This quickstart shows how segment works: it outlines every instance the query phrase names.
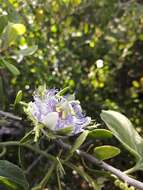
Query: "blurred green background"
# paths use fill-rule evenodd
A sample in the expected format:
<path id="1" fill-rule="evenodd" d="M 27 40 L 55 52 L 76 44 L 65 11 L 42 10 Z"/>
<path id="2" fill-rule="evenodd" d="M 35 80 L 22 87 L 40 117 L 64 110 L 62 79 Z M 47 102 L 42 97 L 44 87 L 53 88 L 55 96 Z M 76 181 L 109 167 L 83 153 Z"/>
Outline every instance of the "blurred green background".
<path id="1" fill-rule="evenodd" d="M 4 50 L 2 44 L 5 39 L 1 38 L 0 61 L 0 104 L 1 110 L 14 112 L 13 106 L 14 100 L 18 90 L 22 90 L 24 94 L 23 100 L 28 102 L 31 98 L 31 94 L 36 87 L 44 83 L 50 88 L 57 88 L 62 89 L 63 87 L 70 86 L 71 90 L 75 92 L 87 114 L 98 121 L 100 121 L 99 116 L 101 109 L 113 109 L 126 114 L 133 122 L 139 132 L 143 133 L 142 127 L 143 123 L 142 114 L 143 116 L 143 22 L 143 0 L 49 0 L 0 0 L 0 34 L 3 35 L 5 27 L 11 22 L 24 24 L 26 28 L 26 32 L 18 37 L 11 45 Z M 17 67 L 20 73 L 8 72 L 11 70 L 4 67 L 3 60 Z M 21 50 L 28 48 L 27 52 L 23 53 Z"/>
<path id="2" fill-rule="evenodd" d="M 26 27 L 27 31 L 17 42 L 4 53 L 5 58 L 20 70 L 20 75 L 15 77 L 6 71 L 1 71 L 1 76 L 4 83 L 3 89 L 9 98 L 1 97 L 6 100 L 1 103 L 8 110 L 10 104 L 14 102 L 14 97 L 19 89 L 23 90 L 26 97 L 40 84 L 46 83 L 48 87 L 62 88 L 66 86 L 70 86 L 74 90 L 81 101 L 87 113 L 94 118 L 99 114 L 99 110 L 107 108 L 119 110 L 125 113 L 131 118 L 139 128 L 141 125 L 143 105 L 142 101 L 143 89 L 143 7 L 142 1 L 138 1 L 132 0 L 128 1 L 114 0 L 63 0 L 29 1 L 31 0 L 21 1 L 12 0 L 6 1 L 1 1 L 0 18 L 1 25 L 0 28 L 1 33 L 8 22 L 19 23 L 23 23 Z M 18 49 L 37 44 L 38 48 L 32 56 L 14 56 L 13 48 Z"/>

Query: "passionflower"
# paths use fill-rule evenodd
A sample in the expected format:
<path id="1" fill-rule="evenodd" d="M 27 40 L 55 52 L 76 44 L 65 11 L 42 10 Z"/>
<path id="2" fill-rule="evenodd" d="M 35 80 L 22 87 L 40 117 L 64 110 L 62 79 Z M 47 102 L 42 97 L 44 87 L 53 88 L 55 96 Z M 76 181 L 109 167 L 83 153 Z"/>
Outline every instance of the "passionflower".
<path id="1" fill-rule="evenodd" d="M 86 126 L 90 124 L 91 120 L 91 118 L 90 117 L 86 117 L 81 108 L 79 100 L 75 100 L 75 96 L 69 94 L 65 95 L 61 95 L 63 91 L 59 91 L 55 89 L 49 89 L 49 90 L 40 88 L 42 89 L 39 90 L 39 89 L 35 91 L 33 96 L 34 100 L 34 101 L 29 102 L 28 105 L 26 112 L 37 126 L 37 124 L 41 124 L 46 128 L 57 133 L 64 129 L 69 128 L 71 129 L 69 134 L 67 135 L 74 135 L 79 133 L 83 131 Z"/>

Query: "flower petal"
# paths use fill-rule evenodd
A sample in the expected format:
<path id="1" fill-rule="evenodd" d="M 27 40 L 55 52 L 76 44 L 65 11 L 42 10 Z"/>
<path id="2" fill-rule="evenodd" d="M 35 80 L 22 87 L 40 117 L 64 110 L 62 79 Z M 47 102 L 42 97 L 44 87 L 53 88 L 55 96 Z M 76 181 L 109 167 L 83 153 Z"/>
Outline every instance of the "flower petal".
<path id="1" fill-rule="evenodd" d="M 59 115 L 57 112 L 50 112 L 52 113 L 48 113 L 43 120 L 42 123 L 49 128 L 49 129 L 54 130 L 55 127 L 58 121 Z"/>

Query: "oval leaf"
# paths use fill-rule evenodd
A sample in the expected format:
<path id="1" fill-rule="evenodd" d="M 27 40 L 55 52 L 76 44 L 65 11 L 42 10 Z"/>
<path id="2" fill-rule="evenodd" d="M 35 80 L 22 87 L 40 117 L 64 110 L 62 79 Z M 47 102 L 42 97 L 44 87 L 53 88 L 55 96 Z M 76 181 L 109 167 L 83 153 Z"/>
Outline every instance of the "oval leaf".
<path id="1" fill-rule="evenodd" d="M 107 110 L 109 111 L 102 111 L 101 116 L 102 120 L 106 123 L 107 127 L 113 132 L 113 134 L 130 152 L 132 154 L 136 157 L 137 160 L 141 160 L 143 155 L 143 140 L 140 135 L 139 135 L 135 129 L 132 124 L 127 117 L 120 113 L 115 111 Z"/>
<path id="2" fill-rule="evenodd" d="M 107 145 L 103 145 L 105 146 L 100 146 L 95 148 L 94 151 L 94 153 L 95 157 L 101 160 L 104 160 L 112 158 L 116 156 L 120 153 L 120 149 L 116 147 Z"/>
<path id="3" fill-rule="evenodd" d="M 18 36 L 23 35 L 26 31 L 26 27 L 22 24 L 16 23 L 12 23 L 10 21 L 4 29 L 1 37 L 2 41 L 2 45 L 3 49 L 6 49 L 14 43 L 16 42 Z"/>
<path id="4" fill-rule="evenodd" d="M 9 183 L 9 187 L 11 184 L 11 188 L 13 185 L 13 187 L 15 186 L 20 187 L 21 190 L 28 190 L 29 185 L 28 184 L 24 175 L 23 171 L 16 165 L 8 161 L 4 160 L 0 160 L 0 180 L 3 181 L 3 184 L 8 185 Z"/>
<path id="5" fill-rule="evenodd" d="M 96 130 L 91 130 L 93 131 L 89 132 L 88 137 L 91 138 L 112 138 L 112 136 L 113 136 L 111 131 L 104 129 L 94 129 Z"/>
<path id="6" fill-rule="evenodd" d="M 25 49 L 22 49 L 18 51 L 15 51 L 16 54 L 20 56 L 28 56 L 33 54 L 33 52 L 34 54 L 37 49 L 39 47 L 35 45 L 30 47 L 29 47 Z"/>
<path id="7" fill-rule="evenodd" d="M 17 35 L 22 35 L 26 32 L 26 28 L 25 25 L 18 23 L 12 23 L 11 26 L 14 31 L 15 31 Z"/>
<path id="8" fill-rule="evenodd" d="M 3 58 L 3 65 L 15 76 L 19 75 L 20 73 L 20 72 L 16 67 L 5 60 Z"/>

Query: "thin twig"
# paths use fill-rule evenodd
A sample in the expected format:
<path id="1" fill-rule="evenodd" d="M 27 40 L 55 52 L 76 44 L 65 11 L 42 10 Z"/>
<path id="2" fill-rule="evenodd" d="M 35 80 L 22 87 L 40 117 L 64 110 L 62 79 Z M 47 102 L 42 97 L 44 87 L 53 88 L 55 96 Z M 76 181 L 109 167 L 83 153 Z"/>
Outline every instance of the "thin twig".
<path id="1" fill-rule="evenodd" d="M 14 115 L 12 113 L 6 112 L 0 110 L 0 115 L 5 116 L 3 117 L 10 118 L 16 120 L 22 120 L 22 118 Z"/>
<path id="2" fill-rule="evenodd" d="M 113 166 L 110 165 L 101 160 L 100 160 L 85 152 L 80 150 L 76 150 L 76 153 L 81 156 L 85 158 L 88 162 L 89 161 L 94 164 L 104 169 L 105 170 L 110 172 L 128 184 L 135 187 L 136 188 L 140 190 L 143 190 L 143 183 L 130 177 L 118 169 L 113 167 Z M 70 147 L 72 146 L 68 145 L 61 140 L 59 140 L 58 143 L 59 143 L 62 148 L 63 146 L 63 148 L 68 150 L 72 148 Z"/>
<path id="3" fill-rule="evenodd" d="M 39 155 L 41 156 L 38 156 L 38 158 L 34 160 L 30 166 L 29 166 L 25 172 L 25 174 L 31 173 L 29 172 L 36 166 L 38 162 L 42 159 L 43 155 Z"/>

